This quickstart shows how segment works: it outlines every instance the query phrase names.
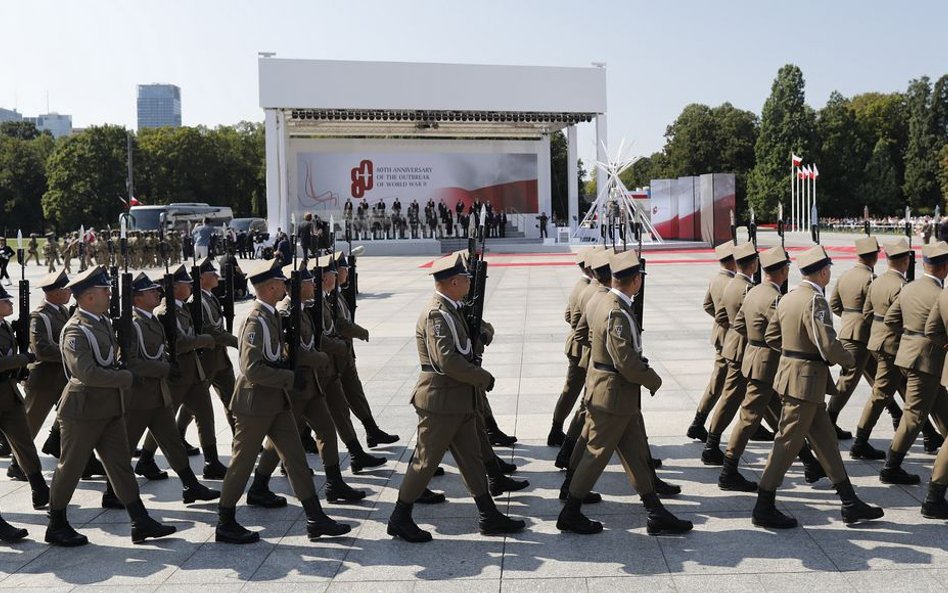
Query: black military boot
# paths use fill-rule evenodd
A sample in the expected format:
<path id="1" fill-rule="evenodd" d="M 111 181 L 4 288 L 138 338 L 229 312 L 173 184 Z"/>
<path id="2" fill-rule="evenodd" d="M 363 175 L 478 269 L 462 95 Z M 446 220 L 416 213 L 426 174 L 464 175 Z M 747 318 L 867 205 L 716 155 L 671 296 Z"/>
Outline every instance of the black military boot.
<path id="1" fill-rule="evenodd" d="M 251 506 L 258 506 L 264 508 L 277 508 L 284 507 L 288 504 L 286 498 L 277 495 L 269 489 L 269 484 L 270 476 L 263 475 L 259 473 L 255 473 L 254 478 L 249 489 L 246 496 L 247 504 Z"/>
<path id="2" fill-rule="evenodd" d="M 479 527 L 481 535 L 501 535 L 515 533 L 523 530 L 526 525 L 525 521 L 521 520 L 512 519 L 500 512 L 489 494 L 485 494 L 474 498 L 474 500 L 479 512 Z"/>
<path id="3" fill-rule="evenodd" d="M 243 544 L 247 544 L 257 542 L 260 538 L 259 533 L 251 531 L 245 528 L 237 522 L 235 517 L 236 509 L 232 508 L 219 507 L 219 520 L 215 530 L 215 541 L 220 543 Z"/>
<path id="4" fill-rule="evenodd" d="M 560 488 L 559 499 L 562 501 L 566 501 L 570 495 L 570 487 L 573 476 L 573 470 L 568 470 L 563 483 Z M 601 494 L 590 490 L 582 499 L 582 504 L 593 504 L 600 503 L 602 500 Z"/>
<path id="5" fill-rule="evenodd" d="M 946 492 L 948 486 L 938 484 L 933 481 L 929 483 L 929 488 L 925 499 L 921 507 L 921 512 L 924 517 L 931 519 L 948 519 L 948 503 L 945 498 Z"/>
<path id="6" fill-rule="evenodd" d="M 815 483 L 826 476 L 825 472 L 817 459 L 813 454 L 808 444 L 805 441 L 798 454 L 798 458 L 804 466 L 804 478 L 807 483 Z"/>
<path id="7" fill-rule="evenodd" d="M 780 529 L 796 528 L 799 525 L 796 519 L 783 513 L 776 508 L 775 501 L 775 492 L 762 490 L 758 487 L 758 496 L 757 501 L 753 510 L 752 521 L 755 526 L 767 528 Z"/>
<path id="8" fill-rule="evenodd" d="M 27 536 L 28 534 L 27 530 L 23 528 L 17 528 L 11 525 L 4 519 L 0 516 L 0 540 L 7 542 L 13 542 L 21 540 Z"/>
<path id="9" fill-rule="evenodd" d="M 649 535 L 668 535 L 685 533 L 693 529 L 693 525 L 690 521 L 678 519 L 669 511 L 665 508 L 658 497 L 654 492 L 641 497 L 644 505 L 647 511 L 647 523 L 646 530 Z"/>
<path id="10" fill-rule="evenodd" d="M 927 418 L 922 427 L 924 449 L 926 453 L 936 454 L 944 442 L 944 438 L 942 436 L 932 424 L 930 420 Z"/>
<path id="11" fill-rule="evenodd" d="M 517 471 L 517 467 L 515 464 L 508 462 L 504 460 L 495 454 L 493 459 L 500 465 L 501 469 L 504 474 L 511 474 Z"/>
<path id="12" fill-rule="evenodd" d="M 58 510 L 49 509 L 48 514 L 48 524 L 44 539 L 48 543 L 55 545 L 66 547 L 74 547 L 84 545 L 88 543 L 87 537 L 75 531 L 67 520 L 66 513 L 66 509 Z"/>
<path id="13" fill-rule="evenodd" d="M 866 429 L 857 429 L 856 437 L 850 450 L 850 456 L 855 459 L 874 460 L 881 460 L 886 458 L 886 453 L 880 450 L 876 449 L 869 443 L 870 431 Z"/>
<path id="14" fill-rule="evenodd" d="M 304 450 L 307 454 L 318 454 L 318 447 L 316 441 L 314 440 L 312 432 L 307 425 L 300 433 L 301 440 Z"/>
<path id="15" fill-rule="evenodd" d="M 101 504 L 102 508 L 115 509 L 124 509 L 125 505 L 119 500 L 114 491 L 110 481 L 106 479 L 106 488 L 102 495 Z"/>
<path id="16" fill-rule="evenodd" d="M 439 504 L 446 501 L 445 493 L 433 491 L 427 488 L 426 487 L 422 494 L 416 500 L 414 504 Z"/>
<path id="17" fill-rule="evenodd" d="M 44 508 L 49 502 L 50 494 L 50 490 L 41 472 L 37 472 L 27 477 L 30 485 L 33 508 L 37 510 Z"/>
<path id="18" fill-rule="evenodd" d="M 529 482 L 525 480 L 515 480 L 504 474 L 500 465 L 494 460 L 487 460 L 485 463 L 486 470 L 488 475 L 489 488 L 491 496 L 499 496 L 506 492 L 513 492 L 522 490 L 529 486 Z"/>
<path id="19" fill-rule="evenodd" d="M 849 440 L 853 438 L 853 434 L 849 431 L 845 430 L 840 427 L 834 422 L 833 424 L 837 439 L 839 441 Z"/>
<path id="20" fill-rule="evenodd" d="M 547 446 L 554 447 L 561 447 L 566 436 L 562 429 L 563 423 L 554 420 L 547 439 Z"/>
<path id="21" fill-rule="evenodd" d="M 364 427 L 366 431 L 367 444 L 369 448 L 374 448 L 381 444 L 391 444 L 397 442 L 399 439 L 398 435 L 389 434 L 379 428 L 374 419 L 370 419 L 367 423 L 364 423 Z"/>
<path id="22" fill-rule="evenodd" d="M 200 483 L 189 466 L 177 472 L 183 486 L 182 493 L 182 499 L 185 504 L 189 504 L 198 501 L 210 501 L 220 499 L 221 492 L 210 488 Z"/>
<path id="23" fill-rule="evenodd" d="M 154 451 L 150 451 L 146 449 L 142 449 L 139 459 L 136 463 L 134 470 L 136 474 L 144 477 L 149 480 L 164 480 L 168 478 L 168 473 L 160 469 L 157 465 L 154 459 Z"/>
<path id="24" fill-rule="evenodd" d="M 843 521 L 848 524 L 866 520 L 873 520 L 878 519 L 885 515 L 882 508 L 872 506 L 860 500 L 856 495 L 850 480 L 847 479 L 834 486 L 842 502 L 841 514 Z"/>
<path id="25" fill-rule="evenodd" d="M 718 480 L 719 488 L 726 491 L 753 492 L 757 490 L 757 483 L 747 479 L 741 475 L 738 469 L 739 460 L 725 456 L 721 473 Z"/>
<path id="26" fill-rule="evenodd" d="M 702 451 L 701 460 L 705 465 L 714 465 L 718 466 L 723 465 L 724 459 L 724 454 L 720 448 L 720 444 L 721 434 L 708 433 L 704 450 Z"/>
<path id="27" fill-rule="evenodd" d="M 12 453 L 9 443 L 6 437 L 3 433 L 0 433 L 0 458 L 11 457 Z"/>
<path id="28" fill-rule="evenodd" d="M 775 437 L 774 433 L 770 431 L 761 424 L 760 424 L 753 435 L 750 438 L 751 441 L 760 442 L 772 442 Z"/>
<path id="29" fill-rule="evenodd" d="M 704 426 L 704 424 L 707 418 L 707 414 L 705 414 L 698 412 L 695 416 L 692 423 L 687 430 L 687 437 L 698 441 L 705 442 L 708 437 L 708 433 Z"/>
<path id="30" fill-rule="evenodd" d="M 351 525 L 340 523 L 332 519 L 325 514 L 322 509 L 317 496 L 315 496 L 301 501 L 307 519 L 306 523 L 308 538 L 310 541 L 314 541 L 321 536 L 341 536 L 351 531 Z"/>
<path id="31" fill-rule="evenodd" d="M 342 477 L 339 465 L 325 466 L 326 482 L 325 496 L 328 502 L 333 503 L 340 501 L 351 502 L 358 502 L 366 497 L 365 491 L 353 489 L 345 483 Z"/>
<path id="32" fill-rule="evenodd" d="M 7 473 L 7 477 L 15 481 L 27 481 L 27 476 L 23 471 L 14 458 L 8 468 Z"/>
<path id="33" fill-rule="evenodd" d="M 558 469 L 568 469 L 573 450 L 577 443 L 577 439 L 567 436 L 564 441 L 556 458 L 554 464 Z"/>
<path id="34" fill-rule="evenodd" d="M 889 484 L 912 485 L 920 483 L 920 476 L 913 474 L 909 474 L 900 466 L 905 457 L 905 453 L 898 453 L 891 449 L 889 449 L 886 463 L 880 473 L 880 480 L 884 483 Z"/>
<path id="35" fill-rule="evenodd" d="M 501 431 L 496 422 L 496 420 L 493 416 L 485 415 L 484 419 L 488 435 L 491 445 L 496 446 L 501 446 L 512 447 L 517 441 L 517 437 L 508 435 Z"/>
<path id="36" fill-rule="evenodd" d="M 387 460 L 383 457 L 377 457 L 365 452 L 358 441 L 356 440 L 345 444 L 350 454 L 350 467 L 353 473 L 359 474 L 364 469 L 377 467 L 385 464 Z"/>
<path id="37" fill-rule="evenodd" d="M 58 422 L 54 422 L 49 432 L 49 434 L 41 449 L 44 454 L 50 455 L 58 459 L 61 453 L 61 436 Z"/>
<path id="38" fill-rule="evenodd" d="M 216 450 L 204 450 L 205 462 L 203 469 L 203 475 L 204 479 L 223 480 L 226 475 L 227 467 L 222 464 L 219 459 Z"/>
<path id="39" fill-rule="evenodd" d="M 89 480 L 98 477 L 105 477 L 106 473 L 100 461 L 93 454 L 88 461 L 81 478 L 85 480 Z"/>
<path id="40" fill-rule="evenodd" d="M 423 543 L 431 541 L 432 537 L 430 533 L 419 528 L 417 524 L 413 521 L 412 512 L 413 505 L 397 501 L 392 514 L 389 519 L 387 526 L 387 534 L 394 537 L 399 537 L 404 540 L 411 543 Z"/>
<path id="41" fill-rule="evenodd" d="M 581 511 L 582 500 L 569 495 L 560 513 L 557 520 L 556 526 L 558 530 L 571 532 L 579 534 L 593 534 L 600 533 L 603 529 L 602 523 L 588 519 Z"/>
<path id="42" fill-rule="evenodd" d="M 897 431 L 903 414 L 904 413 L 892 396 L 885 401 L 885 408 L 890 414 L 892 421 L 894 431 Z"/>
<path id="43" fill-rule="evenodd" d="M 132 542 L 136 544 L 142 543 L 149 538 L 159 538 L 168 536 L 176 532 L 176 527 L 162 524 L 149 516 L 140 498 L 127 506 L 127 511 L 131 520 L 131 536 Z"/>
<path id="44" fill-rule="evenodd" d="M 181 441 L 188 457 L 199 456 L 201 453 L 201 449 L 193 445 L 187 441 L 182 434 Z"/>
<path id="45" fill-rule="evenodd" d="M 666 482 L 657 476 L 657 474 L 653 467 L 652 474 L 655 491 L 660 497 L 671 497 L 679 495 L 681 492 L 681 487 L 677 485 Z"/>

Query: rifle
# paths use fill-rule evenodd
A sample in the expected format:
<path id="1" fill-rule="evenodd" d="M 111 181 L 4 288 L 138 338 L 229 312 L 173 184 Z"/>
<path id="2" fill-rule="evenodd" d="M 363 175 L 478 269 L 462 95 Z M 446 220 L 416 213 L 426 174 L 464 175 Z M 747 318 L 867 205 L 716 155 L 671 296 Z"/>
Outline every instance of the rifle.
<path id="1" fill-rule="evenodd" d="M 323 333 L 323 321 L 322 312 L 323 304 L 322 269 L 318 266 L 318 256 L 315 260 L 316 264 L 312 271 L 314 278 L 314 300 L 306 306 L 306 310 L 310 317 L 314 325 L 314 350 L 320 350 L 321 346 L 321 340 Z"/>
<path id="2" fill-rule="evenodd" d="M 733 208 L 729 212 L 731 240 L 736 247 L 737 244 L 737 229 L 735 215 Z M 641 233 L 641 228 L 638 232 Z"/>
<path id="3" fill-rule="evenodd" d="M 811 218 L 812 222 L 811 227 L 811 237 L 815 244 L 820 245 L 820 232 L 817 207 L 814 202 L 811 207 Z"/>
<path id="4" fill-rule="evenodd" d="M 233 252 L 233 246 L 225 222 L 224 229 L 224 238 L 225 262 L 222 268 L 223 284 L 222 313 L 225 323 L 225 329 L 232 334 L 235 314 L 234 308 L 235 304 L 234 267 L 230 260 Z"/>
<path id="5" fill-rule="evenodd" d="M 336 320 L 338 309 L 338 298 L 339 294 L 338 285 L 332 289 L 330 300 L 331 308 L 331 316 L 334 321 Z M 335 233 L 334 218 L 331 214 L 330 218 L 329 229 L 330 229 L 329 236 L 330 251 L 329 252 L 331 260 L 335 258 Z"/>
<path id="6" fill-rule="evenodd" d="M 757 228 L 754 208 L 751 206 L 750 213 L 750 219 L 748 225 L 748 233 L 750 241 L 752 242 L 756 251 L 757 247 Z M 762 271 L 758 260 L 758 266 L 753 278 L 754 285 L 760 285 L 762 278 Z"/>
<path id="7" fill-rule="evenodd" d="M 869 213 L 868 206 L 864 206 L 864 217 L 863 228 L 864 232 L 867 236 L 871 236 L 870 228 Z M 936 209 L 936 217 L 937 215 L 937 207 Z"/>
<path id="8" fill-rule="evenodd" d="M 357 271 L 356 256 L 353 251 L 352 246 L 352 238 L 349 223 L 346 223 L 345 238 L 348 244 L 348 252 L 349 264 L 348 281 L 344 288 L 344 297 L 350 311 L 352 321 L 355 321 L 356 310 L 357 282 L 358 276 Z"/>
<path id="9" fill-rule="evenodd" d="M 81 272 L 85 270 L 85 232 L 84 225 L 81 225 L 79 232 L 79 242 L 77 248 L 78 255 L 79 261 L 79 271 Z"/>
<path id="10" fill-rule="evenodd" d="M 293 252 L 293 270 L 290 275 L 290 307 L 289 316 L 285 326 L 285 337 L 287 344 L 287 369 L 296 370 L 300 345 L 300 335 L 302 306 L 301 295 L 302 284 L 301 275 L 297 267 L 296 246 L 296 238 L 295 233 L 292 238 Z"/>
<path id="11" fill-rule="evenodd" d="M 109 256 L 109 270 L 111 289 L 109 312 L 109 316 L 114 322 L 118 322 L 122 314 L 121 309 L 121 296 L 119 290 L 119 274 L 116 261 L 115 246 L 110 232 L 107 242 L 107 249 Z"/>
<path id="12" fill-rule="evenodd" d="M 174 364 L 177 359 L 176 341 L 177 342 L 176 300 L 174 296 L 174 281 L 169 269 L 169 255 L 168 246 L 164 234 L 164 221 L 159 226 L 159 254 L 165 266 L 165 273 L 162 282 L 166 306 L 166 313 L 161 319 L 168 347 L 167 352 L 170 361 Z"/>
<path id="13" fill-rule="evenodd" d="M 116 326 L 118 342 L 123 358 L 127 356 L 132 342 L 132 290 L 132 276 L 128 269 L 128 258 L 127 225 L 126 219 L 124 216 L 121 220 L 120 243 L 120 252 L 122 256 L 124 270 L 121 276 L 121 312 Z M 116 286 L 116 279 L 112 278 L 112 284 Z M 127 361 L 123 360 L 123 368 Z M 116 295 L 112 293 L 113 300 Z M 114 258 L 114 251 L 112 257 Z"/>
<path id="14" fill-rule="evenodd" d="M 912 244 L 912 225 L 910 221 L 911 213 L 911 208 L 906 205 L 905 212 L 905 224 L 904 231 L 907 238 L 910 249 L 909 254 L 909 266 L 905 276 L 908 281 L 913 281 L 916 276 L 916 254 Z"/>
<path id="15" fill-rule="evenodd" d="M 785 247 L 785 229 L 782 203 L 778 203 L 778 209 L 777 232 L 781 242 L 781 247 Z"/>
<path id="16" fill-rule="evenodd" d="M 485 249 L 485 238 L 484 227 L 486 220 L 486 211 L 483 205 L 480 211 L 479 222 L 476 228 L 476 238 L 469 239 L 469 255 L 468 268 L 472 273 L 472 277 L 466 304 L 466 318 L 472 347 L 472 351 L 476 352 L 476 344 L 480 336 L 483 317 L 484 303 L 486 295 L 487 263 L 484 259 Z M 480 242 L 480 252 L 476 248 L 476 242 Z"/>
<path id="17" fill-rule="evenodd" d="M 26 262 L 22 238 L 22 232 L 18 229 L 17 238 L 17 248 L 16 253 L 18 262 L 21 268 L 21 278 L 18 284 L 18 294 L 19 316 L 13 327 L 18 353 L 26 355 L 29 351 L 29 322 L 30 300 L 30 283 L 25 277 Z M 24 366 L 18 377 L 20 379 L 25 379 L 28 371 Z"/>
<path id="18" fill-rule="evenodd" d="M 638 326 L 639 333 L 644 331 L 644 313 L 645 281 L 646 277 L 643 273 L 641 276 L 642 281 L 640 290 L 634 298 L 632 305 L 633 315 Z M 639 213 L 638 218 L 635 222 L 633 227 L 634 237 L 637 242 L 637 254 L 640 264 L 640 271 L 645 273 L 646 261 L 642 256 L 642 246 L 643 224 L 641 218 L 642 214 Z M 732 230 L 736 229 L 732 224 Z"/>
<path id="19" fill-rule="evenodd" d="M 203 333 L 203 292 L 201 286 L 201 271 L 196 259 L 196 252 L 193 251 L 193 263 L 191 271 L 192 281 L 192 294 L 190 307 L 195 334 L 199 334 Z"/>

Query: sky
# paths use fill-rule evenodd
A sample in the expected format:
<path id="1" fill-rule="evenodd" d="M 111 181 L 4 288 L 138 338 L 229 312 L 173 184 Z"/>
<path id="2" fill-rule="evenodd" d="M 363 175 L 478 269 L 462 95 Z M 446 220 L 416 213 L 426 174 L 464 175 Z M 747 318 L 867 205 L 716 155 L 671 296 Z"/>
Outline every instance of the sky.
<path id="1" fill-rule="evenodd" d="M 717 105 L 726 101 L 759 114 L 778 69 L 787 62 L 800 66 L 806 80 L 807 103 L 819 109 L 835 89 L 847 96 L 869 91 L 904 91 L 909 80 L 926 74 L 935 79 L 948 72 L 948 51 L 944 43 L 944 23 L 948 22 L 948 2 L 814 1 L 777 2 L 764 0 L 694 1 L 655 1 L 479 0 L 471 2 L 416 0 L 383 1 L 203 0 L 84 0 L 77 2 L 42 0 L 4 0 L 0 13 L 6 22 L 0 40 L 0 105 L 31 116 L 49 111 L 72 114 L 74 127 L 111 123 L 135 128 L 136 84 L 171 83 L 181 87 L 183 124 L 214 126 L 264 118 L 258 103 L 257 53 L 265 50 L 283 58 L 566 66 L 588 66 L 593 62 L 607 63 L 609 145 L 614 150 L 624 139 L 628 154 L 647 155 L 663 147 L 665 129 L 690 102 Z M 579 155 L 588 161 L 596 154 L 593 125 L 582 125 L 579 132 Z"/>

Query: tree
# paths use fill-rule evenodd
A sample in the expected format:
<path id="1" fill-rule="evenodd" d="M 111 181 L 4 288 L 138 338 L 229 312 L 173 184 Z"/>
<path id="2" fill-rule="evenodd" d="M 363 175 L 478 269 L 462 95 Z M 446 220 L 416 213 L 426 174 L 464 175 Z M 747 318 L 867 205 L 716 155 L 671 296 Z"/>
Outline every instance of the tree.
<path id="1" fill-rule="evenodd" d="M 948 196 L 948 143 L 939 151 L 938 158 L 938 178 L 942 201 Z"/>
<path id="2" fill-rule="evenodd" d="M 5 121 L 0 124 L 0 135 L 23 140 L 33 140 L 42 134 L 33 123 L 28 121 Z M 45 133 L 51 136 L 48 131 Z"/>
<path id="3" fill-rule="evenodd" d="M 887 215 L 898 211 L 904 202 L 901 185 L 900 163 L 901 161 L 896 141 L 888 138 L 880 138 L 876 143 L 865 166 L 859 187 L 859 195 L 872 215 Z"/>
<path id="4" fill-rule="evenodd" d="M 801 70 L 796 65 L 785 65 L 779 71 L 762 111 L 759 134 L 755 146 L 755 164 L 748 179 L 748 200 L 756 209 L 759 216 L 766 218 L 775 216 L 778 201 L 783 201 L 787 204 L 789 197 L 790 155 L 794 153 L 805 156 L 813 154 L 815 117 L 814 111 L 805 105 L 804 89 L 805 83 Z"/>
<path id="5" fill-rule="evenodd" d="M 664 150 L 668 164 L 673 176 L 690 176 L 715 171 L 720 160 L 720 152 L 718 128 L 711 110 L 708 106 L 700 104 L 691 104 L 686 106 L 676 120 L 666 128 Z"/>
<path id="6" fill-rule="evenodd" d="M 566 135 L 561 131 L 550 135 L 551 181 L 551 203 L 552 213 L 557 220 L 568 220 L 568 148 Z M 578 196 L 584 195 L 586 173 L 581 160 L 577 160 Z"/>
<path id="7" fill-rule="evenodd" d="M 936 115 L 932 108 L 932 89 L 928 76 L 911 81 L 906 95 L 908 115 L 908 139 L 905 157 L 905 171 L 903 189 L 906 199 L 911 206 L 918 208 L 932 208 L 939 200 L 937 180 L 936 154 L 940 147 L 937 135 Z"/>
<path id="8" fill-rule="evenodd" d="M 834 90 L 826 105 L 817 115 L 817 134 L 820 144 L 817 161 L 821 172 L 820 192 L 818 196 L 820 214 L 825 216 L 861 215 L 865 201 L 858 190 L 869 155 L 858 130 L 855 113 L 852 109 L 849 100 Z"/>
<path id="9" fill-rule="evenodd" d="M 0 218 L 5 229 L 0 229 L 7 236 L 19 228 L 26 233 L 43 231 L 43 214 L 40 202 L 46 187 L 46 178 L 43 153 L 35 142 L 0 134 Z"/>

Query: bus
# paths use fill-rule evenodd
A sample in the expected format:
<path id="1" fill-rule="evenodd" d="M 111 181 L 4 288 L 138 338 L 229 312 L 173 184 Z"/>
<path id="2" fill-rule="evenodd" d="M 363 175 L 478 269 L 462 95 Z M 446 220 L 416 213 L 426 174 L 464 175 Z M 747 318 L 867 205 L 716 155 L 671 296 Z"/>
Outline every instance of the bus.
<path id="1" fill-rule="evenodd" d="M 129 230 L 157 231 L 160 224 L 164 222 L 165 230 L 186 230 L 205 220 L 211 226 L 220 227 L 231 222 L 233 218 L 233 212 L 230 207 L 222 206 L 214 206 L 204 203 L 173 203 L 165 205 L 140 205 L 131 207 L 127 217 Z"/>

